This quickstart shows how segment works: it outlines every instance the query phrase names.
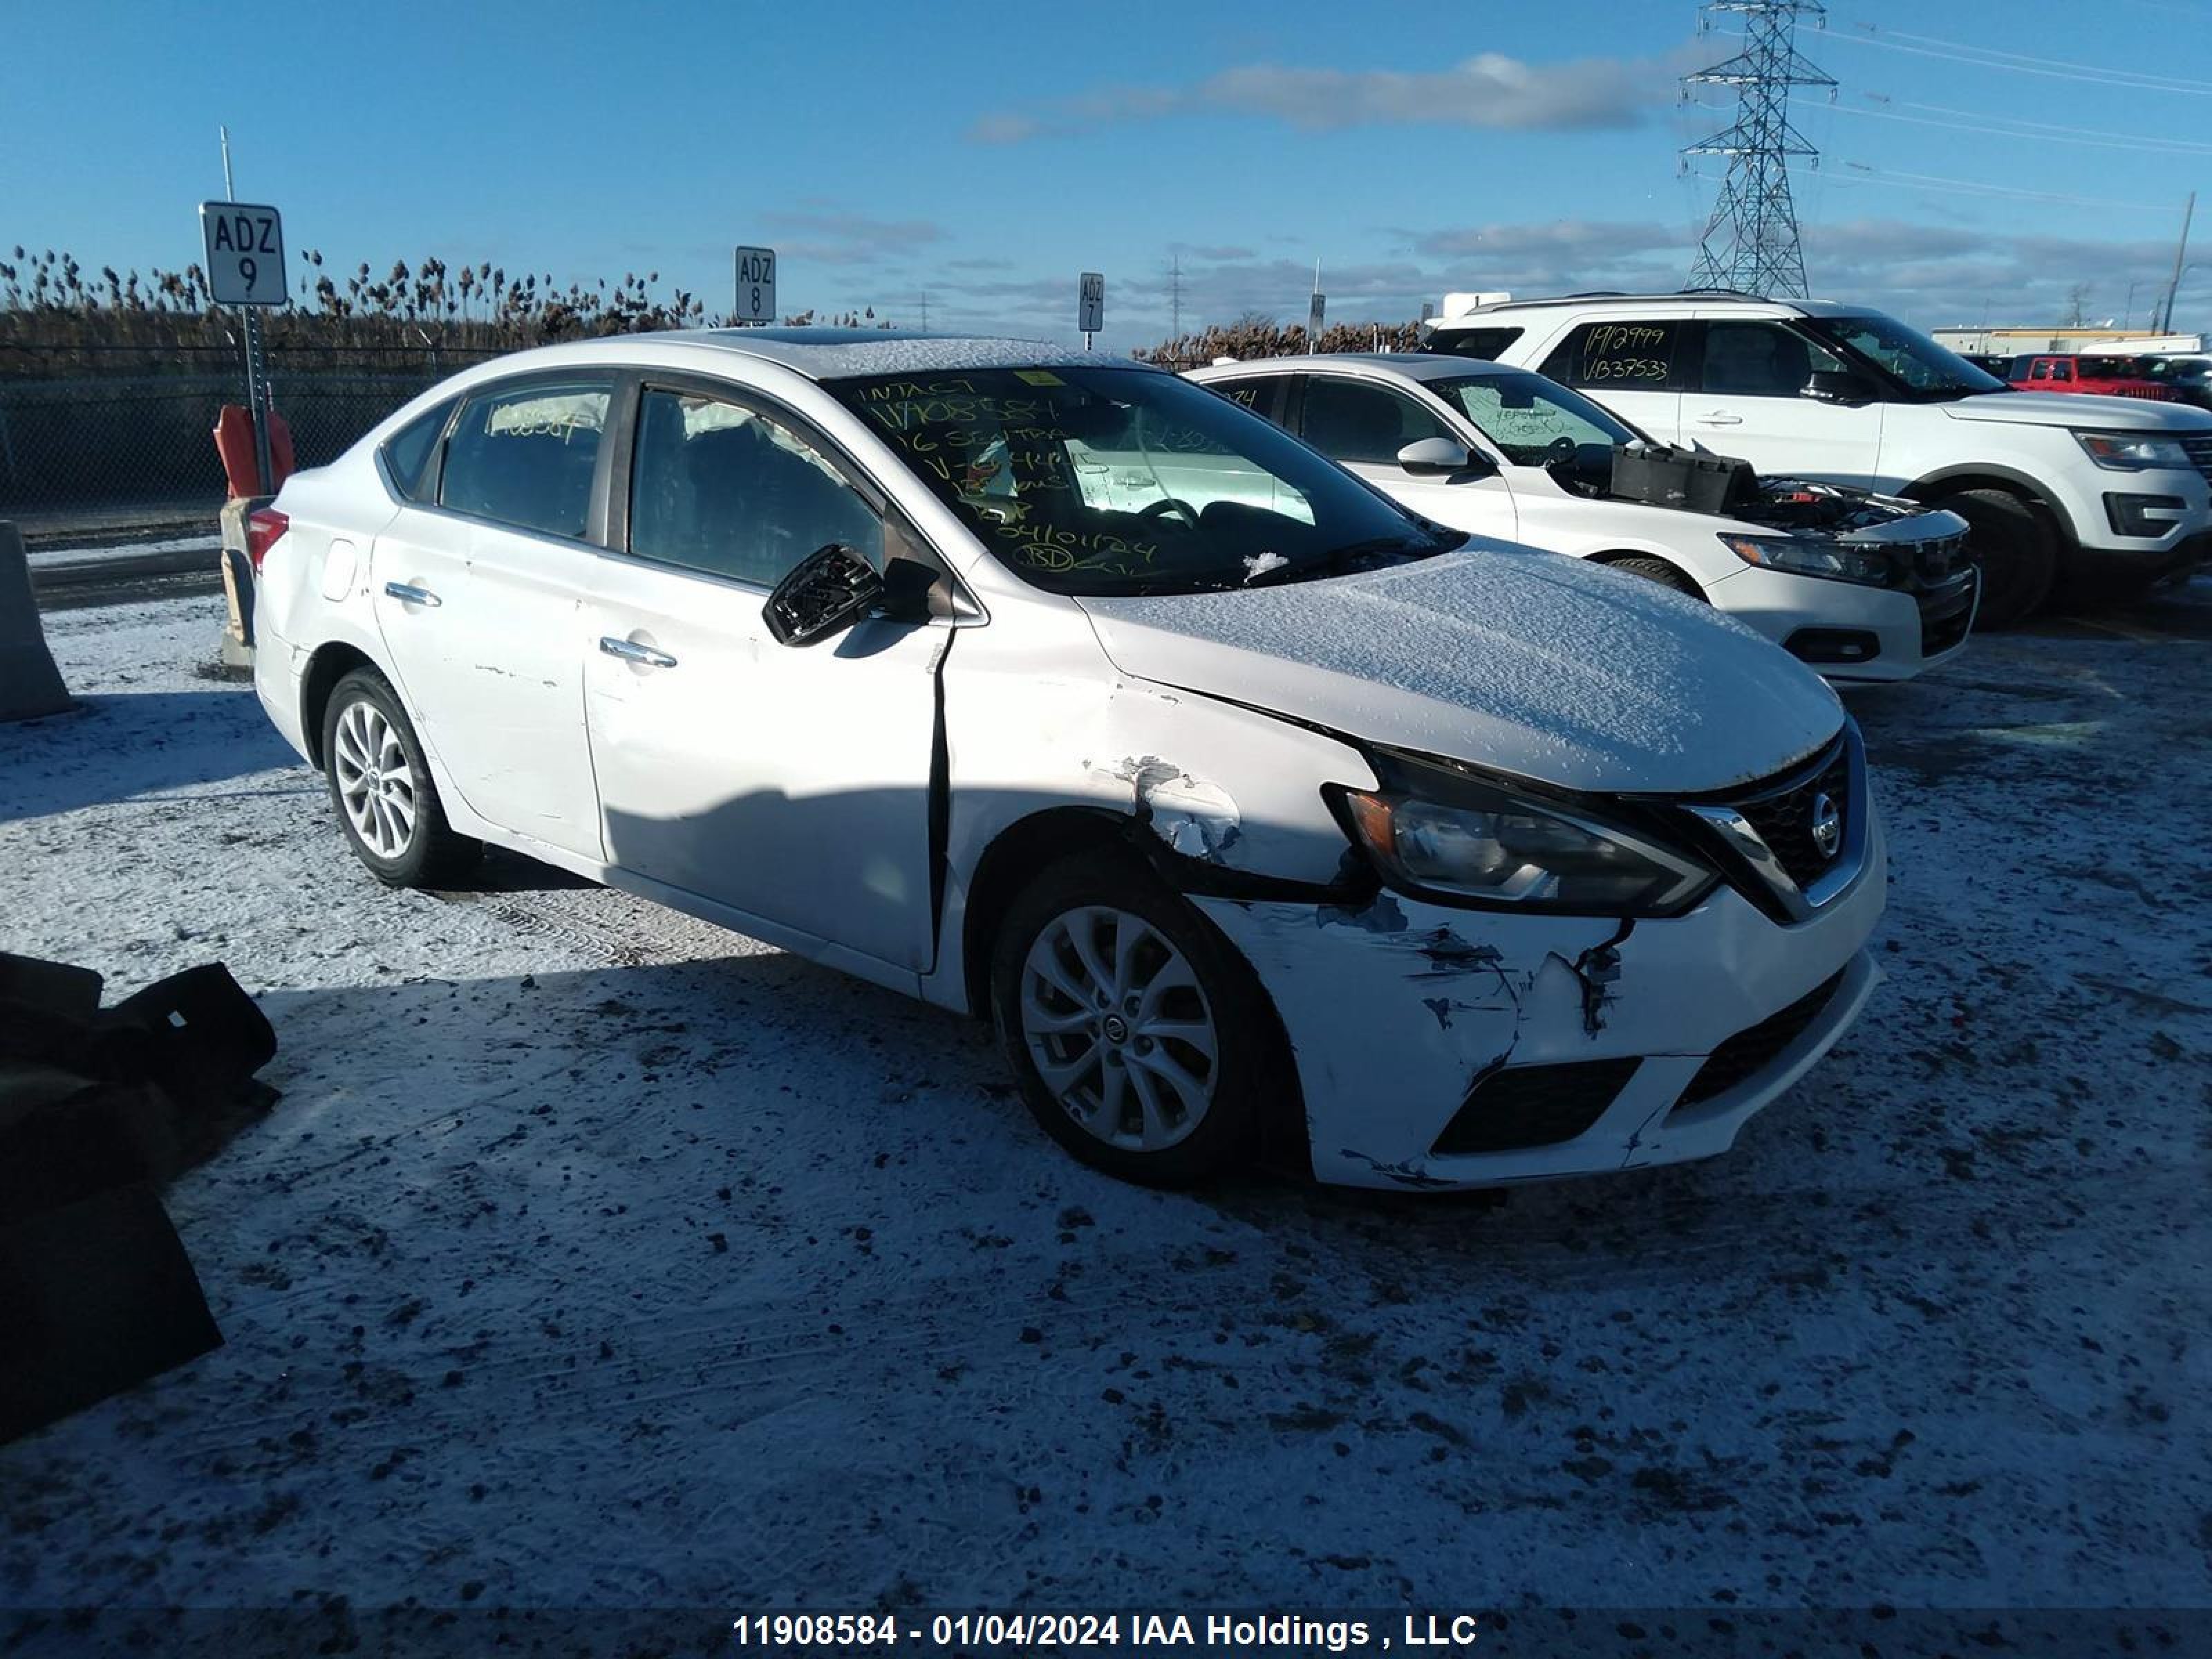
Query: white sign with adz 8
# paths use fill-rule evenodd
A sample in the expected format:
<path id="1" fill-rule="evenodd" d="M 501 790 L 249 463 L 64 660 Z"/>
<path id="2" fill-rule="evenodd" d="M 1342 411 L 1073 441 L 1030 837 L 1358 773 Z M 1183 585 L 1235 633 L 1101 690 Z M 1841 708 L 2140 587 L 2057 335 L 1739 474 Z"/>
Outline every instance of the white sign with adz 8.
<path id="1" fill-rule="evenodd" d="M 199 208 L 204 245 L 204 266 L 213 299 L 219 305 L 273 306 L 287 303 L 288 289 L 280 213 L 275 207 L 222 201 L 204 202 Z"/>
<path id="2" fill-rule="evenodd" d="M 738 322 L 770 324 L 776 322 L 775 254 L 772 249 L 755 246 L 738 246 L 735 251 L 736 289 L 733 317 Z"/>
<path id="3" fill-rule="evenodd" d="M 1085 272 L 1080 274 L 1079 287 L 1079 330 L 1087 334 L 1099 332 L 1103 328 L 1104 295 L 1104 279 L 1102 273 Z"/>

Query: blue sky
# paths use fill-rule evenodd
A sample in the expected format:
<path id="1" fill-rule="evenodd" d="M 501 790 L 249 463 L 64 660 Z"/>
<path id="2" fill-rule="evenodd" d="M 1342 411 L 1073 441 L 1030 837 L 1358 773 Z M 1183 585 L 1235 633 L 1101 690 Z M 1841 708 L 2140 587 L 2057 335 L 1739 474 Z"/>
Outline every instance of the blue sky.
<path id="1" fill-rule="evenodd" d="M 1317 258 L 1333 319 L 1404 319 L 1448 288 L 1677 286 L 1713 184 L 1678 175 L 1676 149 L 1732 117 L 1677 103 L 1681 70 L 1735 50 L 1726 37 L 1698 40 L 1692 0 L 1555 0 L 1551 5 L 1125 0 L 1120 4 L 599 4 L 164 5 L 1 0 L 0 244 L 71 251 L 88 269 L 177 267 L 198 258 L 196 203 L 222 194 L 216 125 L 231 125 L 240 198 L 279 204 L 293 252 L 319 247 L 332 267 L 437 256 L 585 280 L 650 272 L 727 305 L 732 242 L 777 246 L 784 308 L 860 307 L 933 325 L 1069 335 L 1079 270 L 1108 274 L 1109 345 L 1150 342 L 1168 330 L 1168 260 L 1182 256 L 1186 325 L 1255 311 L 1300 321 Z M 2184 195 L 2207 191 L 2179 322 L 2212 328 L 2212 0 L 1844 0 L 1800 46 L 1842 83 L 1802 100 L 1797 119 L 1825 157 L 1797 185 L 1814 291 L 1882 303 L 1922 324 L 2059 319 L 2078 284 L 2092 319 L 2143 314 L 2168 276 Z"/>

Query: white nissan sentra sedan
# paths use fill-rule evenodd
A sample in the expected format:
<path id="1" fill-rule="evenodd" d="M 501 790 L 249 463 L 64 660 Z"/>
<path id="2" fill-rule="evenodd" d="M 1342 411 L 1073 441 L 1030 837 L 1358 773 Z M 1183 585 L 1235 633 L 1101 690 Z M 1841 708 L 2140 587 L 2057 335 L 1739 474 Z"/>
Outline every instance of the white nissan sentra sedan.
<path id="1" fill-rule="evenodd" d="M 1529 370 L 1435 354 L 1322 355 L 1218 365 L 1190 372 L 1189 377 L 1273 420 L 1417 513 L 1456 528 L 1595 561 L 1702 599 L 1772 639 L 1833 681 L 1904 681 L 1964 650 L 1979 595 L 1979 573 L 1967 551 L 1967 523 L 1954 514 L 1823 482 L 1746 479 L 1743 498 L 1711 510 L 1622 498 L 1617 488 L 1616 452 L 1650 440 L 1586 397 Z"/>
<path id="2" fill-rule="evenodd" d="M 1884 902 L 1885 855 L 1856 732 L 1825 684 L 1767 641 L 1681 596 L 1565 557 L 1488 546 L 1416 518 L 1257 416 L 1165 372 L 1023 342 L 755 329 L 617 337 L 530 351 L 470 369 L 410 403 L 330 466 L 299 473 L 255 522 L 258 695 L 280 732 L 326 776 L 338 823 L 368 869 L 395 885 L 452 883 L 488 842 L 645 896 L 914 996 L 990 1018 L 1037 1121 L 1077 1156 L 1131 1179 L 1183 1183 L 1257 1150 L 1348 1184 L 1444 1188 L 1613 1170 L 1711 1155 L 1817 1061 L 1862 1007 L 1877 975 L 1864 946 Z"/>

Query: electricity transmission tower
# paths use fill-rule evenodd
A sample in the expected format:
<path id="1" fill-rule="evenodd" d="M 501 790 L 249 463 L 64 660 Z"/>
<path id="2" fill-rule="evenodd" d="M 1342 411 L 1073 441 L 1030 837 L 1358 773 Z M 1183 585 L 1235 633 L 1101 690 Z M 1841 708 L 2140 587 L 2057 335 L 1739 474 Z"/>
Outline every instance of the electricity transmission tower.
<path id="1" fill-rule="evenodd" d="M 1789 158 L 1818 155 L 1788 120 L 1788 97 L 1794 86 L 1834 88 L 1834 79 L 1795 49 L 1794 33 L 1800 14 L 1825 23 L 1825 7 L 1810 0 L 1711 0 L 1701 9 L 1700 29 L 1710 27 L 1713 13 L 1740 13 L 1744 25 L 1744 49 L 1736 55 L 1685 76 L 1685 88 L 1711 86 L 1736 89 L 1738 116 L 1733 125 L 1683 149 L 1684 158 L 1714 155 L 1728 157 L 1727 169 L 1690 278 L 1691 288 L 1721 288 L 1769 296 L 1808 297 L 1808 288 L 1788 172 Z"/>

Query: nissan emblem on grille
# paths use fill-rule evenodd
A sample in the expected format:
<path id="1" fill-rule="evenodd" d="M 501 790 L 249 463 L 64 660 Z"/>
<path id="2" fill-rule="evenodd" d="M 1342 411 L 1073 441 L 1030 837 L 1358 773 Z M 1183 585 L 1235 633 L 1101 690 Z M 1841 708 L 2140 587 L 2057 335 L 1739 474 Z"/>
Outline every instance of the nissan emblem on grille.
<path id="1" fill-rule="evenodd" d="M 1832 860 L 1839 850 L 1842 836 L 1842 817 L 1835 800 L 1828 793 L 1823 793 L 1816 796 L 1812 805 L 1810 830 L 1814 844 L 1824 859 Z"/>

